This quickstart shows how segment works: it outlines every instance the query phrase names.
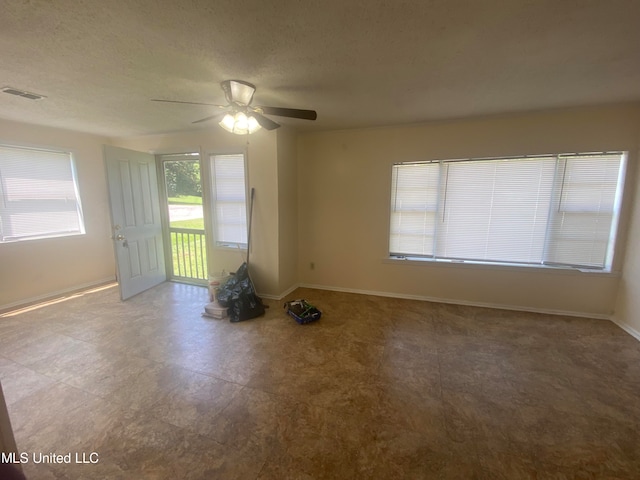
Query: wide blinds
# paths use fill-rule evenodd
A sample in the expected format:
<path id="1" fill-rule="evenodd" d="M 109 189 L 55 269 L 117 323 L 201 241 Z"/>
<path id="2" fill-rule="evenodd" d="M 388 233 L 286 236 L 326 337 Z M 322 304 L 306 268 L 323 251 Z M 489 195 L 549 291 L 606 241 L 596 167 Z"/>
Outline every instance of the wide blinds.
<path id="1" fill-rule="evenodd" d="M 79 234 L 84 233 L 82 211 L 74 171 L 71 153 L 0 145 L 0 238 L 2 242 Z"/>
<path id="2" fill-rule="evenodd" d="M 596 268 L 608 268 L 609 246 L 613 243 L 620 194 L 624 155 L 620 153 L 484 159 L 398 164 L 393 166 L 390 230 L 390 251 L 391 255 L 418 256 L 459 260 L 531 264 L 557 264 Z"/>
<path id="3" fill-rule="evenodd" d="M 233 155 L 212 155 L 212 183 L 214 188 L 213 201 L 215 237 L 217 246 L 234 245 L 247 246 L 247 221 L 245 167 L 244 157 L 241 153 Z"/>
<path id="4" fill-rule="evenodd" d="M 527 263 L 539 262 L 542 257 L 550 197 L 541 192 L 551 192 L 554 175 L 554 160 L 541 158 L 516 160 L 486 160 L 466 162 L 451 162 L 443 164 L 445 183 L 442 196 L 440 232 L 437 244 L 437 257 Z"/>

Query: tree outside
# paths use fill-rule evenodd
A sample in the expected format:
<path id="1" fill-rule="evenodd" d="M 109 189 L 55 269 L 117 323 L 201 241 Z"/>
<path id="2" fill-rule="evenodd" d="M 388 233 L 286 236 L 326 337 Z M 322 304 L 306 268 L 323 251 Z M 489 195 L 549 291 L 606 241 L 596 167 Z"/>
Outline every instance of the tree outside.
<path id="1" fill-rule="evenodd" d="M 202 191 L 200 165 L 198 161 L 181 161 L 168 161 L 164 163 L 165 180 L 168 198 L 170 222 L 171 227 L 177 228 L 204 229 L 204 225 L 202 209 Z"/>
<path id="2" fill-rule="evenodd" d="M 200 164 L 196 161 L 169 161 L 165 163 L 165 179 L 168 197 L 182 197 L 186 196 L 199 197 L 201 202 L 202 192 L 200 172 Z"/>

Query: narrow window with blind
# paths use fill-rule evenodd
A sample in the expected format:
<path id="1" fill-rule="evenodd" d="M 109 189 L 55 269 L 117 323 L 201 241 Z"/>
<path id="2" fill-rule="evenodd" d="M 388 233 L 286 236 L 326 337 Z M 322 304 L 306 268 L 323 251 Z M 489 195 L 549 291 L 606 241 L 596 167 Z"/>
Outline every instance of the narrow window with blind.
<path id="1" fill-rule="evenodd" d="M 213 204 L 215 245 L 219 247 L 247 248 L 247 230 L 246 177 L 245 159 L 243 154 L 232 154 L 230 155 L 211 155 L 211 170 L 213 191 L 212 200 Z"/>
<path id="2" fill-rule="evenodd" d="M 85 234 L 79 191 L 72 154 L 69 152 L 4 145 L 0 145 L 0 243 Z"/>
<path id="3" fill-rule="evenodd" d="M 390 257 L 561 267 L 610 271 L 626 164 L 626 152 L 607 152 L 583 154 L 566 154 L 550 156 L 452 160 L 393 164 L 390 230 Z"/>

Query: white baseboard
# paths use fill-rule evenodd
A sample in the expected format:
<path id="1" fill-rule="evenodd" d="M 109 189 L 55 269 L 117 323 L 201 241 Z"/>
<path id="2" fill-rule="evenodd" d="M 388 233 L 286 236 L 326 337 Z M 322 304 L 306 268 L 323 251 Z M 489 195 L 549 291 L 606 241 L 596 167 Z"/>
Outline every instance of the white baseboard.
<path id="1" fill-rule="evenodd" d="M 288 295 L 292 292 L 296 290 L 301 285 L 295 284 L 288 289 L 281 293 L 277 295 L 267 294 L 258 293 L 258 297 L 259 296 L 266 299 L 279 301 L 286 297 Z"/>
<path id="2" fill-rule="evenodd" d="M 508 305 L 483 302 L 474 302 L 462 300 L 390 292 L 366 290 L 322 285 L 306 284 L 296 284 L 278 295 L 266 294 L 257 294 L 262 298 L 279 301 L 294 291 L 299 288 L 306 288 L 341 292 L 385 297 L 398 298 L 431 302 L 499 309 L 530 312 L 607 320 L 611 321 L 635 338 L 640 342 L 640 332 L 630 325 L 615 321 L 612 315 L 579 312 Z M 0 305 L 0 313 L 50 300 L 93 288 L 116 282 L 115 276 L 78 285 L 42 295 L 28 298 L 8 304 Z"/>
<path id="3" fill-rule="evenodd" d="M 606 314 L 600 314 L 551 309 L 537 308 L 523 306 L 499 304 L 484 302 L 477 302 L 453 299 L 390 292 L 365 290 L 309 284 L 300 284 L 299 287 L 342 292 L 387 297 L 415 300 L 431 302 L 480 307 L 507 310 L 519 311 L 577 317 L 607 320 L 611 320 L 611 316 Z"/>
<path id="4" fill-rule="evenodd" d="M 11 303 L 0 305 L 0 313 L 19 308 L 21 308 L 68 295 L 96 287 L 116 282 L 115 276 L 104 279 L 72 286 L 72 287 L 67 288 L 37 296 L 27 298 Z"/>
<path id="5" fill-rule="evenodd" d="M 629 325 L 625 323 L 615 321 L 612 317 L 613 324 L 614 323 L 619 327 L 625 331 L 639 341 L 640 341 L 640 331 L 637 330 Z"/>

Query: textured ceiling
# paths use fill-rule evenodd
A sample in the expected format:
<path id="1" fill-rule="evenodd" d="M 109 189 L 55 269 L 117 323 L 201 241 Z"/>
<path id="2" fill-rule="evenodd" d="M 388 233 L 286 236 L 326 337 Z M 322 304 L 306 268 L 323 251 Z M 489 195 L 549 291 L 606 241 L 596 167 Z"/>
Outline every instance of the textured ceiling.
<path id="1" fill-rule="evenodd" d="M 190 123 L 213 113 L 211 107 L 154 103 L 148 99 L 160 98 L 225 104 L 219 81 L 240 78 L 257 85 L 254 104 L 317 109 L 317 122 L 271 118 L 299 129 L 333 129 L 398 124 L 481 115 L 640 100 L 640 1 L 636 0 L 271 0 L 214 1 L 210 0 L 3 0 L 0 12 L 0 86 L 11 86 L 47 96 L 38 102 L 0 93 L 0 118 L 117 136 L 188 130 L 212 125 Z"/>

